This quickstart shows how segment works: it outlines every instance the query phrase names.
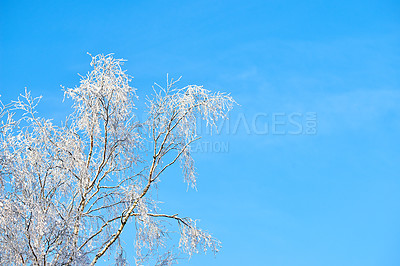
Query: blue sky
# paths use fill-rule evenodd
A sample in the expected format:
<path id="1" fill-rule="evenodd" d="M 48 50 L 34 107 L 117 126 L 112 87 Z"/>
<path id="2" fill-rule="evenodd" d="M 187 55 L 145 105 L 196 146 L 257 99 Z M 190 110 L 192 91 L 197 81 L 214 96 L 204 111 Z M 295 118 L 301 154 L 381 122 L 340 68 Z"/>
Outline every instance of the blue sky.
<path id="1" fill-rule="evenodd" d="M 117 57 L 129 60 L 125 65 L 142 100 L 150 92 L 153 82 L 164 83 L 167 73 L 173 77 L 183 76 L 180 85 L 197 84 L 215 90 L 230 92 L 239 104 L 230 116 L 229 128 L 212 137 L 206 135 L 203 141 L 227 144 L 228 150 L 198 151 L 195 155 L 199 175 L 198 190 L 186 190 L 186 186 L 174 171 L 166 173 L 160 187 L 159 199 L 166 203 L 162 208 L 201 220 L 200 225 L 222 241 L 222 250 L 215 259 L 212 255 L 194 255 L 190 261 L 180 261 L 180 265 L 400 265 L 400 139 L 400 4 L 395 1 L 66 1 L 2 1 L 0 5 L 0 91 L 3 101 L 13 99 L 27 87 L 35 95 L 44 95 L 40 111 L 43 116 L 61 119 L 68 111 L 69 106 L 61 103 L 63 95 L 59 85 L 73 87 L 79 83 L 79 74 L 88 73 L 90 59 L 87 54 L 112 53 Z M 307 134 L 306 129 L 316 124 L 317 131 Z M 128 242 L 133 237 L 127 232 L 123 239 Z M 128 253 L 133 251 L 133 245 L 128 245 Z"/>

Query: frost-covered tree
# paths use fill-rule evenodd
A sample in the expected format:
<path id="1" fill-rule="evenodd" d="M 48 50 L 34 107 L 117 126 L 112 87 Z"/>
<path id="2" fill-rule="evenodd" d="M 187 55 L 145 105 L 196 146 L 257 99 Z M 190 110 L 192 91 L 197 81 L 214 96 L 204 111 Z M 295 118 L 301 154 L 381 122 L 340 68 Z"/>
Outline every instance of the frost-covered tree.
<path id="1" fill-rule="evenodd" d="M 124 60 L 114 59 L 112 55 L 97 55 L 91 60 L 92 71 L 82 78 L 79 87 L 64 89 L 65 95 L 73 101 L 73 111 L 61 125 L 56 125 L 50 120 L 38 116 L 35 110 L 40 98 L 34 98 L 27 91 L 16 100 L 7 105 L 0 103 L 0 265 L 94 265 L 101 258 L 115 258 L 116 265 L 126 265 L 125 254 L 120 238 L 122 232 L 131 220 L 135 226 L 135 264 L 140 265 L 148 264 L 169 265 L 174 262 L 178 253 L 192 255 L 200 250 L 217 252 L 220 243 L 208 233 L 198 228 L 195 220 L 175 214 L 165 214 L 159 211 L 155 197 L 156 185 L 164 171 L 174 164 L 180 162 L 185 182 L 194 187 L 196 183 L 194 162 L 190 152 L 190 145 L 197 140 L 196 123 L 201 118 L 212 128 L 218 119 L 225 119 L 234 102 L 229 95 L 211 92 L 200 86 L 191 85 L 178 89 L 171 79 L 165 87 L 155 86 L 154 95 L 147 98 L 146 118 L 141 121 L 136 114 L 135 103 L 138 99 L 130 83 L 130 78 L 121 67 Z M 175 249 L 169 244 L 168 227 L 176 225 L 179 239 Z"/>

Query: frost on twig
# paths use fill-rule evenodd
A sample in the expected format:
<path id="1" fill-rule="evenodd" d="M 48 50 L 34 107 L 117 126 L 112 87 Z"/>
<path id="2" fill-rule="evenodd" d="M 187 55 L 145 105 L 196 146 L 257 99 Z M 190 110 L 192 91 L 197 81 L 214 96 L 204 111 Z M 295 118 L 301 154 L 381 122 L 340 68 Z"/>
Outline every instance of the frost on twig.
<path id="1" fill-rule="evenodd" d="M 190 145 L 199 138 L 196 131 L 196 121 L 201 118 L 212 128 L 218 119 L 224 119 L 235 102 L 228 94 L 214 93 L 194 84 L 178 89 L 177 83 L 167 79 L 166 87 L 155 85 L 153 96 L 147 98 L 147 118 L 141 122 L 135 114 L 135 102 L 139 100 L 130 84 L 131 79 L 122 68 L 124 60 L 116 59 L 111 54 L 92 56 L 93 70 L 83 77 L 78 87 L 64 89 L 65 96 L 73 100 L 72 112 L 61 125 L 55 125 L 51 120 L 38 116 L 36 108 L 41 98 L 33 98 L 27 89 L 17 100 L 7 104 L 0 104 L 0 265 L 94 265 L 99 259 L 114 257 L 117 265 L 127 265 L 126 254 L 120 237 L 129 221 L 135 221 L 135 264 L 171 265 L 178 259 L 177 250 L 190 257 L 193 253 L 209 250 L 217 253 L 221 243 L 209 234 L 197 227 L 196 221 L 189 218 L 182 218 L 175 214 L 159 214 L 159 203 L 153 199 L 162 173 L 180 160 L 185 182 L 194 187 L 196 183 L 194 161 L 190 153 Z M 174 240 L 173 231 L 179 231 L 179 244 L 176 249 L 169 243 Z"/>
<path id="2" fill-rule="evenodd" d="M 156 84 L 159 89 L 159 93 L 154 89 L 155 93 L 154 98 L 148 100 L 149 112 L 149 116 L 147 124 L 151 137 L 159 151 L 164 155 L 173 150 L 177 150 L 180 154 L 180 159 L 185 182 L 195 187 L 196 183 L 196 175 L 194 165 L 194 161 L 190 153 L 189 145 L 197 139 L 196 128 L 198 118 L 205 120 L 207 125 L 211 127 L 216 127 L 217 120 L 227 118 L 227 112 L 231 110 L 235 102 L 231 96 L 223 93 L 213 93 L 205 89 L 201 86 L 191 85 L 181 88 L 176 88 L 175 84 L 172 80 L 167 83 L 166 89 Z"/>

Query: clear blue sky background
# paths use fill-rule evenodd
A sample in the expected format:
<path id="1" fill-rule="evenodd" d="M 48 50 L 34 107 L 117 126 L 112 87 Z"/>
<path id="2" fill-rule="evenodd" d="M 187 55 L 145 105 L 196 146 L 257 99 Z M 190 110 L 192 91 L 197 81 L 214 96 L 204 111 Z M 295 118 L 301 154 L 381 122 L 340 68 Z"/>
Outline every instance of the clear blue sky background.
<path id="1" fill-rule="evenodd" d="M 0 92 L 4 101 L 14 98 L 27 87 L 36 95 L 44 95 L 40 109 L 42 116 L 64 118 L 69 106 L 61 103 L 63 95 L 59 85 L 72 87 L 80 82 L 77 73 L 84 74 L 90 70 L 88 53 L 112 53 L 128 60 L 126 66 L 141 99 L 151 92 L 152 82 L 164 83 L 167 72 L 174 77 L 183 76 L 181 84 L 202 84 L 209 89 L 230 92 L 239 104 L 231 116 L 230 129 L 215 137 L 214 141 L 228 144 L 228 152 L 197 152 L 195 156 L 199 175 L 198 190 L 187 190 L 183 180 L 170 170 L 164 177 L 159 196 L 165 210 L 200 219 L 200 224 L 222 241 L 223 248 L 219 255 L 195 255 L 190 261 L 182 260 L 179 265 L 353 265 L 400 265 L 400 3 L 395 1 L 121 1 L 0 1 Z M 305 134 L 307 112 L 316 112 L 318 129 L 317 134 Z M 304 128 L 301 134 L 292 134 L 293 126 L 288 119 L 292 113 L 299 113 L 295 120 Z M 283 124 L 272 130 L 277 118 Z M 129 244 L 127 250 L 130 258 L 134 247 Z M 127 232 L 123 238 L 128 242 L 133 239 Z M 259 131 L 269 125 L 268 133 Z"/>

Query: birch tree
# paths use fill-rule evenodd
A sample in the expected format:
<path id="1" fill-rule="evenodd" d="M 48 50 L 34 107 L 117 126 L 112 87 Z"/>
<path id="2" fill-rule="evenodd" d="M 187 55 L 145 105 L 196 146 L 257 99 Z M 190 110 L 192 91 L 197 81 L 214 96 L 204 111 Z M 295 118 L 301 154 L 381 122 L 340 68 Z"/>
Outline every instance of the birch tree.
<path id="1" fill-rule="evenodd" d="M 208 233 L 198 227 L 195 220 L 173 213 L 162 213 L 155 198 L 156 184 L 163 178 L 176 178 L 165 174 L 166 170 L 176 163 L 182 168 L 183 179 L 189 186 L 196 187 L 196 176 L 190 145 L 200 138 L 196 135 L 196 123 L 202 118 L 209 127 L 215 126 L 218 119 L 224 119 L 235 102 L 228 94 L 208 91 L 201 86 L 191 85 L 179 88 L 176 82 L 168 79 L 166 86 L 154 85 L 154 94 L 146 98 L 147 106 L 145 119 L 139 119 L 135 105 L 139 100 L 130 84 L 131 78 L 122 68 L 124 60 L 116 59 L 111 55 L 97 55 L 92 58 L 91 65 L 93 69 L 81 79 L 79 86 L 72 88 L 64 88 L 65 96 L 73 101 L 71 113 L 61 125 L 55 125 L 52 120 L 40 117 L 35 110 L 41 98 L 32 97 L 28 91 L 9 104 L 0 103 L 0 265 L 94 265 L 101 259 L 113 259 L 117 265 L 127 265 L 121 234 L 127 226 L 134 226 L 135 265 L 169 265 L 175 262 L 177 254 L 185 254 L 189 257 L 196 252 L 218 252 L 221 243 Z M 175 227 L 176 238 L 170 236 L 169 226 Z M 170 246 L 169 239 L 175 239 L 179 242 Z"/>

